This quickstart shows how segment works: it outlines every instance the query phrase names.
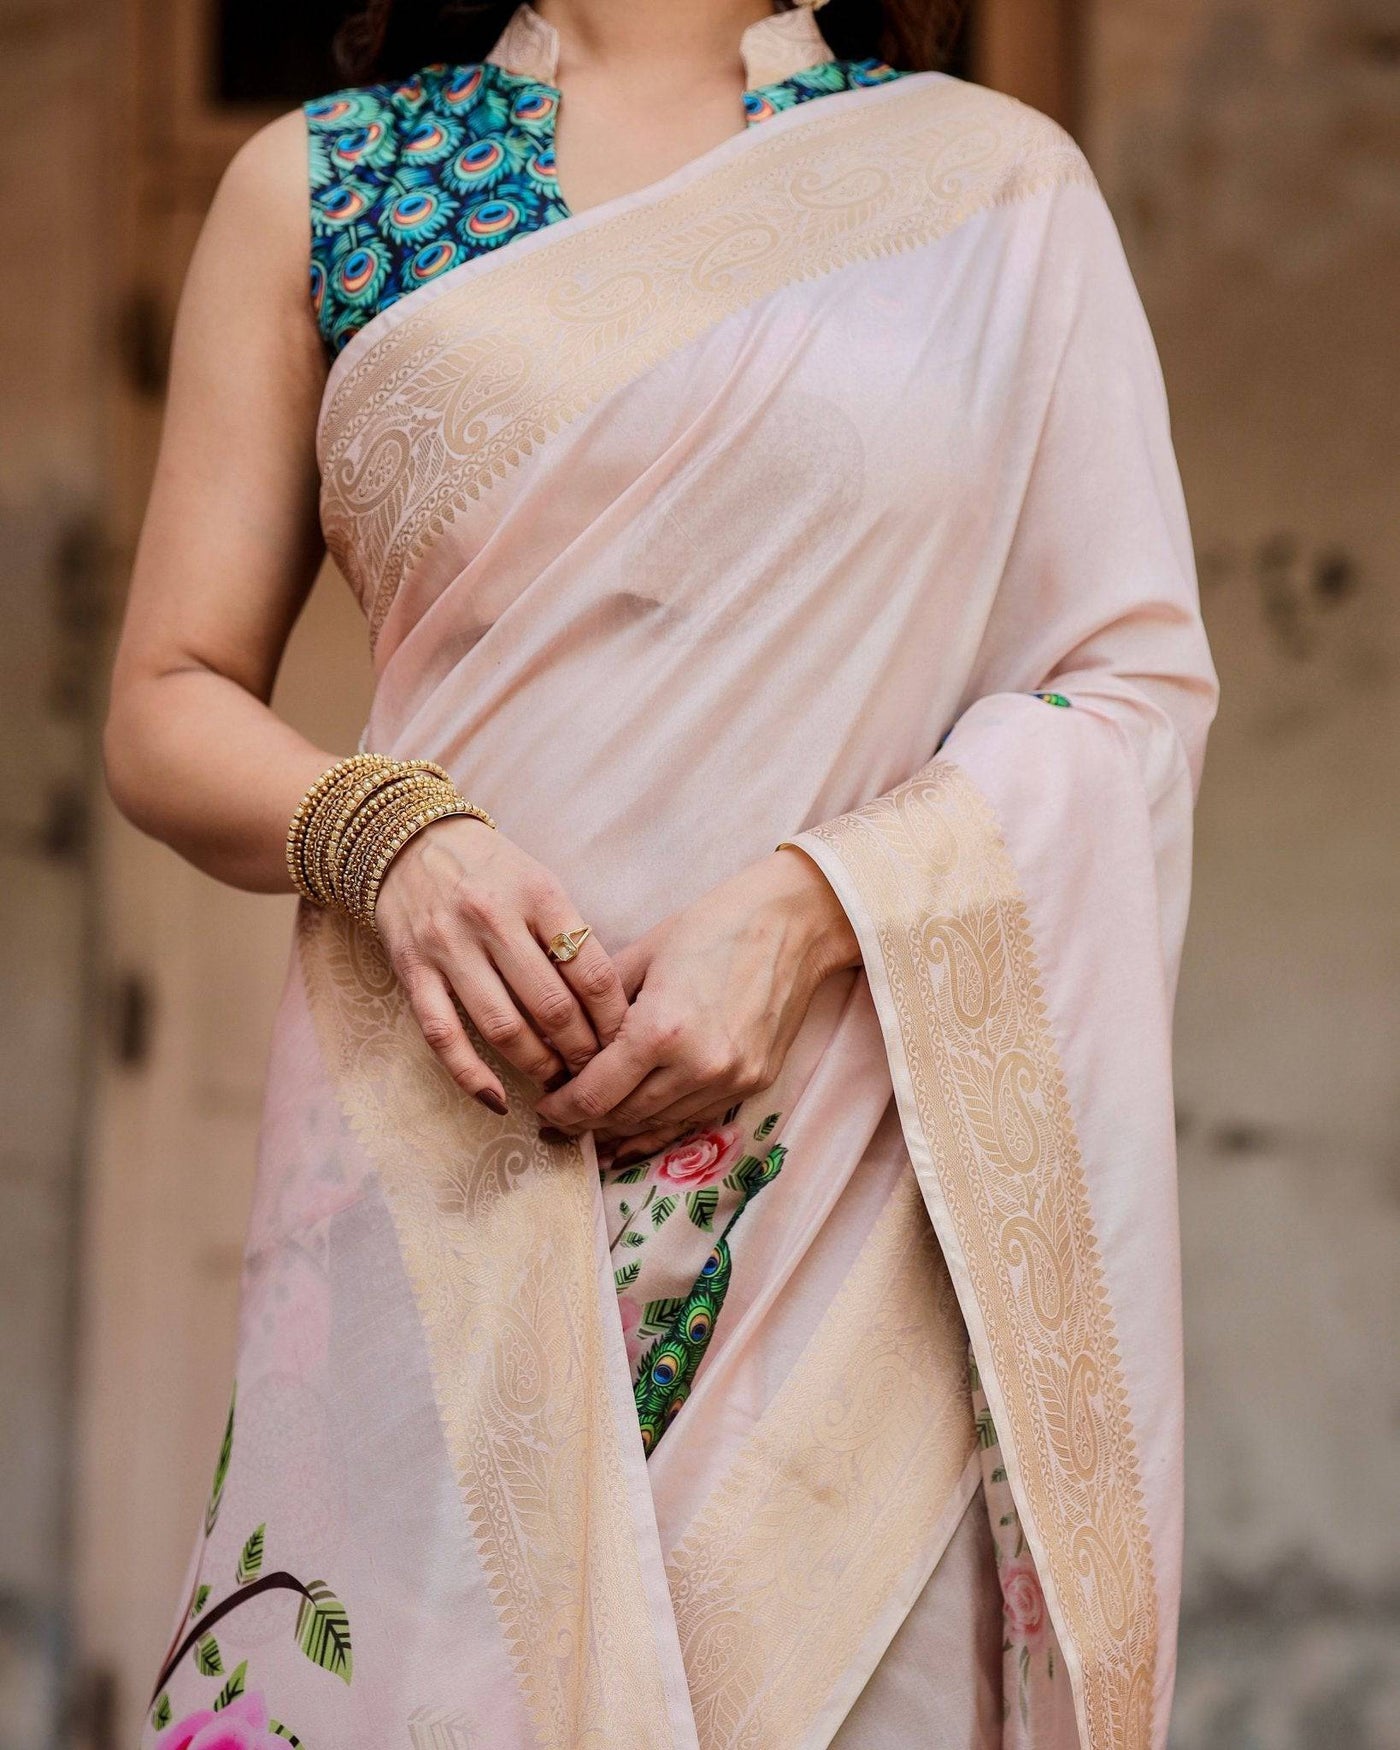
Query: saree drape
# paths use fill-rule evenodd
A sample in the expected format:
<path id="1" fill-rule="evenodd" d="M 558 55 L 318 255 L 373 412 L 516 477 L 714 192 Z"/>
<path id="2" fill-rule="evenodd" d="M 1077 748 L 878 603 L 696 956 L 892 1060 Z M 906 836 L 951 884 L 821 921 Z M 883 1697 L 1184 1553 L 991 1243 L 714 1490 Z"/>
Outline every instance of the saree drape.
<path id="1" fill-rule="evenodd" d="M 776 1086 L 743 1106 L 734 1128 L 782 1147 L 782 1170 L 734 1227 L 729 1290 L 693 1387 L 649 1460 L 642 1451 L 604 1199 L 592 1145 L 547 1148 L 518 1080 L 504 1119 L 461 1097 L 421 1041 L 377 945 L 338 917 L 303 909 L 274 1041 L 231 1421 L 151 1717 L 169 1744 L 201 1708 L 324 1750 L 542 1746 L 893 1750 L 924 1730 L 941 1744 L 1148 1750 L 1166 1740 L 1180 1571 L 1181 1387 L 1169 1024 L 1188 893 L 1190 813 L 1215 694 L 1157 356 L 1110 217 L 1080 150 L 1046 117 L 978 87 L 932 73 L 815 101 L 726 144 L 672 178 L 462 265 L 371 320 L 333 365 L 318 430 L 326 539 L 368 614 L 378 679 L 365 747 L 438 760 L 565 884 L 605 945 L 618 946 L 783 841 L 819 862 L 857 927 L 864 968 L 823 985 Z"/>

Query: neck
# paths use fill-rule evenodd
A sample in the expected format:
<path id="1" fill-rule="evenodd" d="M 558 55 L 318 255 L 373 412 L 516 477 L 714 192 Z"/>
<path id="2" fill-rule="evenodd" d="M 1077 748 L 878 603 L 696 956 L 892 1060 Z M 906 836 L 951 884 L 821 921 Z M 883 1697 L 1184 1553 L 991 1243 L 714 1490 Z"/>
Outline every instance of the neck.
<path id="1" fill-rule="evenodd" d="M 727 70 L 738 62 L 740 38 L 746 28 L 774 11 L 771 0 L 535 0 L 536 10 L 559 32 L 560 72 L 608 68 L 656 68 L 678 64 Z"/>

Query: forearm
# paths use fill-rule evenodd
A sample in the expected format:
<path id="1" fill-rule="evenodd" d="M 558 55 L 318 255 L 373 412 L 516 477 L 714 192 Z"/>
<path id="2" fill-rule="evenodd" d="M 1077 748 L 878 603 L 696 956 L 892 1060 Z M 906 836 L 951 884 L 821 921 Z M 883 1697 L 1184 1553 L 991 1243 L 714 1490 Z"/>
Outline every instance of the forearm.
<path id="1" fill-rule="evenodd" d="M 775 904 L 789 912 L 806 945 L 806 956 L 818 980 L 861 964 L 861 954 L 854 931 L 837 896 L 819 866 L 797 846 L 782 847 L 760 867 L 766 884 L 771 887 Z"/>
<path id="2" fill-rule="evenodd" d="M 302 795 L 339 754 L 317 748 L 242 685 L 204 666 L 193 665 L 130 680 L 115 694 L 104 737 L 104 757 L 108 786 L 121 812 L 142 830 L 163 841 L 203 871 L 234 886 L 257 892 L 291 892 L 285 852 L 288 823 Z"/>

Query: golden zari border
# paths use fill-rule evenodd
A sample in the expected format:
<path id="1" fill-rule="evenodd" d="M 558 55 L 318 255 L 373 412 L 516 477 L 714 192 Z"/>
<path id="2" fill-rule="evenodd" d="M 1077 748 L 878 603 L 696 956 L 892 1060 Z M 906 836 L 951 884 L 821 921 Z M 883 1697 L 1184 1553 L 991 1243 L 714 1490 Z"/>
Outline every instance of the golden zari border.
<path id="1" fill-rule="evenodd" d="M 1141 1491 L 1139 1461 L 1080 1149 L 1045 1006 L 1023 897 L 992 808 L 956 765 L 940 760 L 882 799 L 797 837 L 828 873 L 856 923 L 890 1051 L 907 1139 L 946 1253 L 961 1266 L 973 1299 L 964 1309 L 1017 1495 L 1074 1683 L 1085 1750 L 1151 1750 L 1158 1623 L 1154 1566 Z"/>
<path id="2" fill-rule="evenodd" d="M 772 122 L 715 166 L 666 193 L 590 222 L 588 214 L 414 294 L 377 339 L 367 328 L 359 354 L 330 392 L 319 430 L 322 523 L 329 548 L 360 598 L 376 636 L 406 572 L 468 499 L 478 498 L 562 426 L 732 314 L 794 283 L 933 242 L 985 208 L 1058 184 L 1094 180 L 1080 150 L 1057 123 L 1008 97 L 948 77 L 928 75 L 805 107 L 800 123 Z"/>
<path id="3" fill-rule="evenodd" d="M 515 1087 L 510 1115 L 497 1119 L 462 1094 L 426 1048 L 378 941 L 338 914 L 302 907 L 299 924 L 300 964 L 324 1060 L 383 1188 L 425 1330 L 442 1427 L 491 1596 L 541 1747 L 570 1750 L 583 1743 L 657 1745 L 671 1742 L 664 1687 L 623 1477 L 617 1424 L 608 1406 L 590 1187 L 579 1149 L 547 1149 L 538 1139 L 529 1106 Z"/>
<path id="4" fill-rule="evenodd" d="M 805 1350 L 735 1460 L 666 1562 L 701 1750 L 799 1750 L 834 1695 L 885 1649 L 868 1645 L 882 1624 L 892 1636 L 907 1606 L 942 1556 L 963 1504 L 957 1488 L 977 1445 L 968 1374 L 966 1329 L 912 1167 L 896 1186 Z"/>

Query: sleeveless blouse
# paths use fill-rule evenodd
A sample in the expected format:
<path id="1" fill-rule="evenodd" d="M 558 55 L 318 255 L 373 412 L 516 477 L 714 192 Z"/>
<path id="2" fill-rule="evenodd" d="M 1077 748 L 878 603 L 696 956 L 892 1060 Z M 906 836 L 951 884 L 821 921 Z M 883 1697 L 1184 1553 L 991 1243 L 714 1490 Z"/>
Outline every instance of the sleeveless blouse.
<path id="1" fill-rule="evenodd" d="M 345 89 L 306 103 L 311 213 L 310 291 L 320 332 L 336 354 L 374 315 L 452 267 L 528 232 L 569 217 L 555 172 L 554 133 L 561 92 L 546 81 L 489 62 L 463 65 L 433 63 L 404 80 Z M 899 75 L 882 61 L 830 59 L 743 93 L 745 119 L 751 127 L 788 108 L 828 94 L 885 82 Z"/>

